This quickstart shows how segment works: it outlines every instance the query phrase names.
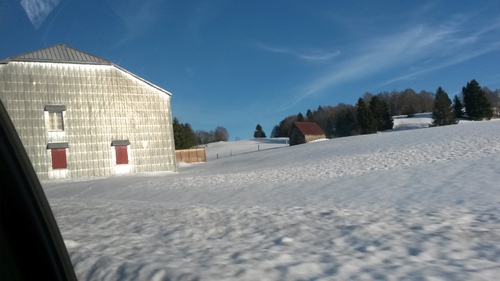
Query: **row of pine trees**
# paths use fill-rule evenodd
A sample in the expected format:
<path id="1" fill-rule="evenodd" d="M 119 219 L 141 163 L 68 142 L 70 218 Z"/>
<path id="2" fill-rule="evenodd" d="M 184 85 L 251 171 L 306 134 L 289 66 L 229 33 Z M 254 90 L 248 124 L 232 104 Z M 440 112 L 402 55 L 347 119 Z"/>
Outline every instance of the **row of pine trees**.
<path id="1" fill-rule="evenodd" d="M 493 116 L 493 106 L 487 98 L 485 93 L 476 80 L 469 81 L 466 86 L 462 88 L 463 104 L 455 94 L 453 104 L 448 95 L 441 87 L 438 88 L 435 96 L 434 107 L 432 114 L 433 118 L 433 126 L 439 126 L 456 124 L 459 119 L 466 117 L 472 120 L 476 120 L 491 119 Z"/>
<path id="2" fill-rule="evenodd" d="M 377 95 L 366 93 L 364 97 L 359 98 L 356 105 L 340 104 L 336 106 L 320 106 L 314 111 L 308 110 L 305 117 L 301 114 L 288 116 L 272 129 L 271 137 L 288 137 L 293 123 L 302 121 L 315 122 L 323 129 L 329 138 L 350 136 L 360 134 L 369 134 L 392 129 L 393 125 L 392 116 L 403 114 L 410 117 L 419 112 L 433 112 L 433 126 L 438 126 L 454 124 L 461 118 L 467 118 L 473 120 L 491 119 L 493 115 L 493 102 L 496 107 L 500 107 L 500 91 L 491 92 L 487 88 L 483 89 L 476 80 L 471 80 L 462 90 L 462 101 L 456 94 L 452 103 L 447 93 L 440 87 L 433 93 L 423 91 L 418 94 L 410 89 L 401 92 L 381 93 Z"/>

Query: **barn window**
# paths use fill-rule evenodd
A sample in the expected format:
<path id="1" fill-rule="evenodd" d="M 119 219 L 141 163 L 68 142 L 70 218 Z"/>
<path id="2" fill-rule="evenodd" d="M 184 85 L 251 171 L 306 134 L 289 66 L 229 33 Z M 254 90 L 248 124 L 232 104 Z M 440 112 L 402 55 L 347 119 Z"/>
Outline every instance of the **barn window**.
<path id="1" fill-rule="evenodd" d="M 60 131 L 64 131 L 64 122 L 63 118 L 64 114 L 63 113 L 66 109 L 65 105 L 47 105 L 45 106 L 46 116 L 46 126 L 49 132 L 50 131 L 55 132 Z"/>
<path id="2" fill-rule="evenodd" d="M 124 164 L 128 164 L 129 163 L 128 154 L 128 147 L 130 144 L 129 140 L 114 140 L 111 145 L 115 147 L 116 163 L 118 165 Z"/>
<path id="3" fill-rule="evenodd" d="M 67 167 L 67 163 L 66 150 L 68 147 L 68 143 L 51 143 L 47 144 L 47 149 L 50 149 L 51 153 L 52 165 L 52 169 L 66 169 Z"/>

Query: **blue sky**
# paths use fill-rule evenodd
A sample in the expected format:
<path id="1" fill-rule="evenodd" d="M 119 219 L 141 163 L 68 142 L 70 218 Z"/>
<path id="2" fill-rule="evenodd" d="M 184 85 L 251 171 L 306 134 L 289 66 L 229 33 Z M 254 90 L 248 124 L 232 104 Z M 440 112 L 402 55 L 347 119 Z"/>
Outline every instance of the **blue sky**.
<path id="1" fill-rule="evenodd" d="M 500 1 L 257 1 L 75 0 L 3 0 L 0 4 L 0 59 L 61 43 L 104 58 L 173 93 L 172 100 L 173 115 L 183 123 L 190 123 L 193 129 L 212 130 L 221 125 L 229 131 L 230 140 L 251 138 L 257 124 L 261 124 L 268 137 L 274 126 L 287 116 L 323 106 L 341 103 L 353 104 L 366 92 L 376 93 L 409 88 L 435 92 L 440 85 L 452 98 L 470 80 L 475 79 L 483 86 L 493 89 L 500 89 Z"/>

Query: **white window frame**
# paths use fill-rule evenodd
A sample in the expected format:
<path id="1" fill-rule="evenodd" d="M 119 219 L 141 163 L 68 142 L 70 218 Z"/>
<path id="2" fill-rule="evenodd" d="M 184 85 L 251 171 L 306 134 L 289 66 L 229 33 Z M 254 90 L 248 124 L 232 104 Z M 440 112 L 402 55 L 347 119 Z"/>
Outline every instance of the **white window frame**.
<path id="1" fill-rule="evenodd" d="M 46 105 L 44 111 L 45 119 L 46 123 L 46 127 L 49 132 L 63 132 L 64 130 L 64 118 L 66 109 L 65 105 Z"/>

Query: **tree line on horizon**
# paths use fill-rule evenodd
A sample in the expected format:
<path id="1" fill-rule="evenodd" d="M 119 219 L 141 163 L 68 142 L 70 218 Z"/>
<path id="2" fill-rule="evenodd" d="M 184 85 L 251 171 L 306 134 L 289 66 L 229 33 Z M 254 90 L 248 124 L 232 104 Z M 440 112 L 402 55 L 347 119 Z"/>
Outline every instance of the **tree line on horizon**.
<path id="1" fill-rule="evenodd" d="M 393 129 L 393 116 L 404 116 L 411 117 L 417 113 L 432 112 L 433 120 L 432 126 L 440 126 L 454 124 L 460 119 L 465 118 L 472 120 L 478 120 L 496 118 L 500 118 L 500 89 L 492 91 L 486 87 L 481 87 L 477 81 L 473 79 L 463 88 L 460 96 L 455 95 L 452 101 L 444 90 L 440 86 L 435 93 L 424 91 L 417 93 L 411 89 L 400 91 L 383 92 L 378 94 L 366 93 L 360 97 L 355 105 L 340 103 L 335 106 L 320 106 L 315 110 L 308 109 L 305 116 L 300 113 L 286 117 L 273 127 L 270 137 L 289 137 L 294 122 L 315 122 L 322 128 L 328 138 L 341 137 L 363 134 L 368 134 Z M 209 143 L 229 140 L 229 134 L 226 128 L 219 126 L 213 131 L 198 130 L 194 131 L 189 123 L 180 123 L 178 119 L 174 117 L 173 122 L 175 149 L 186 149 Z M 261 125 L 257 124 L 254 133 L 254 138 L 267 138 Z"/>
<path id="2" fill-rule="evenodd" d="M 215 130 L 208 131 L 202 130 L 198 130 L 194 131 L 189 123 L 180 123 L 178 119 L 174 117 L 172 125 L 173 125 L 175 148 L 176 150 L 181 149 L 188 149 L 198 145 L 206 144 L 214 142 L 223 141 L 229 141 L 229 134 L 226 128 L 219 126 L 216 127 Z"/>
<path id="3" fill-rule="evenodd" d="M 400 91 L 384 92 L 377 94 L 366 93 L 360 97 L 355 105 L 340 103 L 336 106 L 319 106 L 317 110 L 308 109 L 305 117 L 300 112 L 296 115 L 291 115 L 283 119 L 272 130 L 271 137 L 288 137 L 294 122 L 315 122 L 322 128 L 328 138 L 341 137 L 363 134 L 375 133 L 379 131 L 389 130 L 393 128 L 393 116 L 402 116 L 412 117 L 415 113 L 433 112 L 433 126 L 455 124 L 457 119 L 466 118 L 473 120 L 491 119 L 493 117 L 499 117 L 500 101 L 500 89 L 492 91 L 485 87 L 481 88 L 476 80 L 471 80 L 462 90 L 461 97 L 455 95 L 452 103 L 447 93 L 440 86 L 435 93 L 424 91 L 417 93 L 411 89 Z"/>

